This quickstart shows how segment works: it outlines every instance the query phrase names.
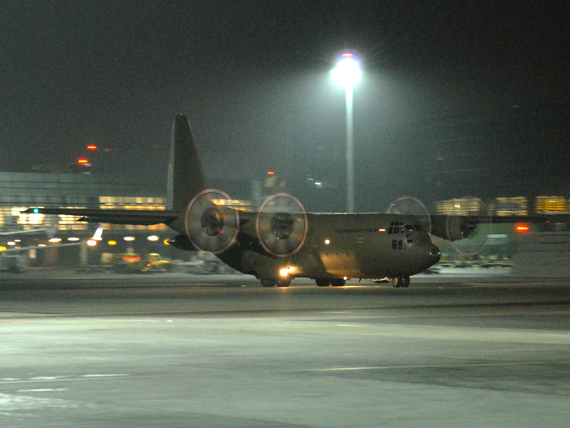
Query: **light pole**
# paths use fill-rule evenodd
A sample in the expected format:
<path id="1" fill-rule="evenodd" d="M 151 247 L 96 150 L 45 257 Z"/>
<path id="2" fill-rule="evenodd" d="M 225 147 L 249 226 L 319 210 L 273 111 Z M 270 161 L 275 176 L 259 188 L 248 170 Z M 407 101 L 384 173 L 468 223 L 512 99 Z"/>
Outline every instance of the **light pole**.
<path id="1" fill-rule="evenodd" d="M 346 158 L 347 170 L 346 174 L 347 198 L 347 213 L 355 213 L 354 169 L 353 147 L 354 143 L 353 138 L 353 86 L 359 79 L 361 75 L 360 65 L 352 52 L 343 52 L 335 68 L 331 72 L 335 80 L 339 83 L 344 86 L 346 98 Z"/>

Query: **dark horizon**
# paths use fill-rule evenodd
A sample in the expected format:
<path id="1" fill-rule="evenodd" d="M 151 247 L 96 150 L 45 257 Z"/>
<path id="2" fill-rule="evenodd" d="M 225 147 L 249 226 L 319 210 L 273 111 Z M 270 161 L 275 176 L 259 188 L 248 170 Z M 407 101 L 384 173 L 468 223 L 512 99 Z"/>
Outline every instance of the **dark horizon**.
<path id="1" fill-rule="evenodd" d="M 115 150 L 107 168 L 129 178 L 141 175 L 164 179 L 172 117 L 181 112 L 189 116 L 207 176 L 249 183 L 269 170 L 277 170 L 297 192 L 306 176 L 327 180 L 343 191 L 345 167 L 344 92 L 328 76 L 336 54 L 343 48 L 357 49 L 364 59 L 364 76 L 355 89 L 355 145 L 357 208 L 365 210 L 385 209 L 383 201 L 404 193 L 436 197 L 463 192 L 484 194 L 501 186 L 514 192 L 524 181 L 570 193 L 564 169 L 570 157 L 568 105 L 570 101 L 568 7 L 565 2 L 478 2 L 474 4 L 450 4 L 446 2 L 386 1 L 380 2 L 316 1 L 261 4 L 255 1 L 185 2 L 144 1 L 133 4 L 108 1 L 73 3 L 29 0 L 5 5 L 0 20 L 0 51 L 4 59 L 0 69 L 0 104 L 3 112 L 0 127 L 0 171 L 30 171 L 39 165 L 74 163 L 89 143 Z M 443 180 L 436 178 L 438 151 L 442 151 L 450 174 Z M 560 106 L 560 115 L 539 116 L 546 106 Z M 497 161 L 497 152 L 506 158 L 503 168 Z M 481 138 L 488 140 L 477 155 Z M 535 173 L 537 177 L 525 177 L 521 171 Z M 470 168 L 478 174 L 460 174 Z"/>

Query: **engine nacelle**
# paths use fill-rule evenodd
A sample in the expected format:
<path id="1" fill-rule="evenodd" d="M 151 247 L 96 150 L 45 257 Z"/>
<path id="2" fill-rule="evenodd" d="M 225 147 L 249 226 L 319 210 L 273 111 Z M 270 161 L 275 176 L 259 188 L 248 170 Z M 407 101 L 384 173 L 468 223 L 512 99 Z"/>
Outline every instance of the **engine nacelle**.
<path id="1" fill-rule="evenodd" d="M 442 215 L 438 216 L 432 216 L 431 227 L 431 234 L 433 235 L 447 240 L 454 241 L 466 238 L 472 234 L 476 227 L 476 222 L 472 219 L 466 216 L 449 216 Z"/>

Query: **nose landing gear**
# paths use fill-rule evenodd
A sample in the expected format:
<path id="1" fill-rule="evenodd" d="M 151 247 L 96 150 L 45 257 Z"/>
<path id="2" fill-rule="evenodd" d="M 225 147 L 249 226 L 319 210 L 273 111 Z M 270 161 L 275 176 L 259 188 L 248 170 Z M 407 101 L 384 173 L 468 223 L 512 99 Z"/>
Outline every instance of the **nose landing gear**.
<path id="1" fill-rule="evenodd" d="M 407 288 L 410 284 L 410 277 L 408 276 L 404 276 L 401 275 L 394 277 L 391 279 L 391 283 L 394 288 Z"/>

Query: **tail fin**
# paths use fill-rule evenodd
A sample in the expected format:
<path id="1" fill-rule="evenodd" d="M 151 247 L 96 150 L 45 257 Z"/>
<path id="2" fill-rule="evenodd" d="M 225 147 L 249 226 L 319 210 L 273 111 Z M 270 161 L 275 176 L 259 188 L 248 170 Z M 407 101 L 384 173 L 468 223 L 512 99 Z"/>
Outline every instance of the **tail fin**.
<path id="1" fill-rule="evenodd" d="M 170 151 L 168 175 L 166 210 L 171 210 L 177 212 L 183 212 L 194 196 L 207 187 L 201 163 L 190 128 L 189 122 L 186 116 L 181 114 L 175 117 L 172 129 L 172 138 Z"/>

